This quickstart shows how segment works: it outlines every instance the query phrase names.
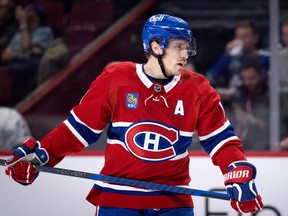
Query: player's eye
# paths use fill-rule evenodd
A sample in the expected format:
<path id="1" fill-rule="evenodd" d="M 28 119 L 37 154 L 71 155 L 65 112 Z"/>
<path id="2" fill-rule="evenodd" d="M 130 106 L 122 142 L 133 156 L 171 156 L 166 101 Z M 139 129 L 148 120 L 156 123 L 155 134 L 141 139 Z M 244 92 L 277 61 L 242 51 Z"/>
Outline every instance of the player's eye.
<path id="1" fill-rule="evenodd" d="M 174 44 L 176 45 L 172 45 L 172 49 L 179 50 L 177 51 L 186 50 L 188 49 L 188 47 L 183 45 L 184 44 Z"/>
<path id="2" fill-rule="evenodd" d="M 192 44 L 190 43 L 174 41 L 170 41 L 169 45 L 168 45 L 167 49 L 170 49 L 176 51 L 187 51 L 188 55 L 190 56 L 194 56 L 196 54 L 196 50 L 194 49 L 197 47 L 192 46 Z"/>

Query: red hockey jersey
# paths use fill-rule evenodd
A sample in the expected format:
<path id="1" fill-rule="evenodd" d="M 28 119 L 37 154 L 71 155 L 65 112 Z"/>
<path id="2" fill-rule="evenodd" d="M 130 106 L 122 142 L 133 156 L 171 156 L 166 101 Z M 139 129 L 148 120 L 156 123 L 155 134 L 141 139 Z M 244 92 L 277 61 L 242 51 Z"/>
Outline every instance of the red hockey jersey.
<path id="1" fill-rule="evenodd" d="M 231 162 L 245 159 L 242 148 L 241 142 L 234 133 L 233 128 L 226 117 L 218 94 L 209 84 L 208 80 L 203 76 L 194 72 L 182 70 L 180 75 L 164 82 L 154 80 L 145 74 L 142 64 L 137 64 L 130 62 L 122 62 L 105 68 L 101 75 L 93 82 L 79 104 L 70 111 L 72 115 L 40 141 L 49 154 L 49 165 L 54 166 L 70 152 L 79 152 L 85 147 L 96 142 L 106 125 L 109 124 L 107 135 L 107 146 L 105 156 L 105 164 L 100 174 L 140 180 L 171 185 L 186 186 L 190 183 L 188 148 L 192 141 L 193 133 L 197 131 L 201 145 L 211 157 L 214 164 L 219 165 L 223 173 Z M 135 208 L 139 209 L 156 208 L 188 207 L 194 206 L 190 195 L 181 195 L 160 191 L 142 189 L 99 182 L 96 181 L 87 198 L 91 202 L 96 205 L 125 208 Z"/>

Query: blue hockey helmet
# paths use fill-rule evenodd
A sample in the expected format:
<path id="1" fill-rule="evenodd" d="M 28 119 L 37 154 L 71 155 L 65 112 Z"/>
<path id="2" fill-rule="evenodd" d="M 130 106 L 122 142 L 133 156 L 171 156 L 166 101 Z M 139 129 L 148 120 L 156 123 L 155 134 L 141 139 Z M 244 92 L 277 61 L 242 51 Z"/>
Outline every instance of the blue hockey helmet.
<path id="1" fill-rule="evenodd" d="M 194 55 L 197 53 L 193 47 L 192 36 L 192 31 L 188 23 L 182 19 L 178 17 L 172 16 L 165 14 L 158 14 L 154 15 L 147 20 L 143 28 L 142 34 L 142 38 L 143 42 L 144 52 L 149 52 L 150 48 L 150 44 L 153 39 L 157 39 L 160 45 L 163 50 L 167 47 L 169 39 L 173 38 L 182 39 L 189 41 L 191 45 L 191 49 L 188 51 L 189 55 Z"/>

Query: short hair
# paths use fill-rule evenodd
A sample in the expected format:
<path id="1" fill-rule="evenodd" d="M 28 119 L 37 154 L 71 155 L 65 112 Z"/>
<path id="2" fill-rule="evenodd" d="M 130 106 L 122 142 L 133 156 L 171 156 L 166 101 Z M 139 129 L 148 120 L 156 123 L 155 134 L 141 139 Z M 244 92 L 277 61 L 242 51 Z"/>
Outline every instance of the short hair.
<path id="1" fill-rule="evenodd" d="M 245 28 L 249 28 L 251 29 L 253 34 L 259 34 L 259 30 L 258 27 L 255 22 L 254 22 L 250 20 L 243 20 L 239 22 L 236 25 L 235 29 L 243 27 Z"/>
<path id="2" fill-rule="evenodd" d="M 41 6 L 36 4 L 31 4 L 30 6 L 31 8 L 36 14 L 39 17 L 40 23 L 41 26 L 46 26 L 47 24 L 47 17 L 45 9 Z"/>
<path id="3" fill-rule="evenodd" d="M 261 61 L 258 56 L 252 56 L 254 57 L 248 56 L 250 57 L 243 57 L 241 60 L 241 64 L 240 71 L 251 68 L 256 69 L 254 70 L 258 72 L 257 73 L 261 74 L 263 71 L 263 65 Z"/>
<path id="4" fill-rule="evenodd" d="M 18 3 L 16 0 L 8 0 L 8 10 L 10 14 L 14 17 L 15 10 Z"/>
<path id="5" fill-rule="evenodd" d="M 288 17 L 287 17 L 281 21 L 281 28 L 284 26 L 288 25 Z"/>

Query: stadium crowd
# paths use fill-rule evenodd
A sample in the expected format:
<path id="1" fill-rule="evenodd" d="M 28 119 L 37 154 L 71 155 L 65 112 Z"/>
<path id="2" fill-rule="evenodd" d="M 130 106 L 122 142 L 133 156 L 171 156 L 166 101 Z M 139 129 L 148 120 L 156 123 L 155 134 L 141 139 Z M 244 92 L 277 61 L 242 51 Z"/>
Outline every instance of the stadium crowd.
<path id="1" fill-rule="evenodd" d="M 67 34 L 74 34 L 79 24 L 71 26 L 74 21 L 70 16 L 75 6 L 72 1 L 62 1 L 62 13 L 61 22 L 53 22 L 50 8 L 45 6 L 45 0 L 32 1 L 26 0 L 0 0 L 0 106 L 13 108 L 34 90 L 50 78 L 54 76 L 67 66 L 72 57 L 88 43 L 98 36 L 108 25 L 104 27 L 88 27 L 80 33 L 88 35 L 79 48 L 71 47 L 76 41 L 68 39 Z M 262 39 L 256 23 L 251 20 L 242 20 L 234 24 L 234 37 L 228 41 L 222 53 L 204 74 L 219 93 L 227 115 L 234 126 L 236 134 L 242 139 L 245 150 L 269 150 L 269 115 L 270 111 L 269 107 L 269 77 L 273 75 L 269 69 L 269 50 L 261 44 Z M 281 20 L 281 35 L 279 49 L 279 53 L 280 117 L 280 135 L 279 150 L 288 150 L 288 50 L 288 18 Z M 113 22 L 127 12 L 127 8 L 116 8 L 120 1 L 115 1 L 115 16 Z M 197 65 L 193 65 L 193 57 L 189 61 L 189 69 L 197 71 Z M 137 5 L 140 1 L 131 1 L 129 8 Z M 0 121 L 4 118 L 1 114 Z"/>

